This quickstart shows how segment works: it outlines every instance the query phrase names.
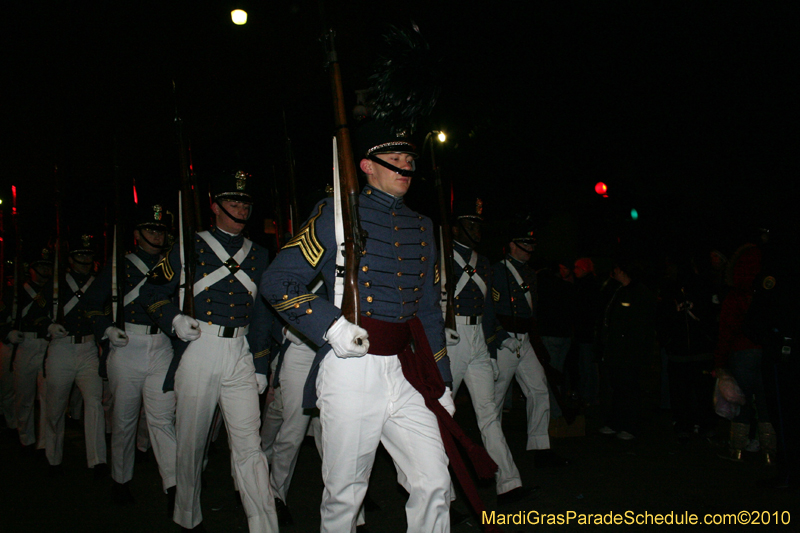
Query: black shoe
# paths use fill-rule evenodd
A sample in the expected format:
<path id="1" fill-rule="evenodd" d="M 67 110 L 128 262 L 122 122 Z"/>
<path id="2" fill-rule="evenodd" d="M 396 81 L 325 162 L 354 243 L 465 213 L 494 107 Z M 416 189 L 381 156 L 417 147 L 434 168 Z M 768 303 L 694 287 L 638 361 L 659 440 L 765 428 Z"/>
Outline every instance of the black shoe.
<path id="1" fill-rule="evenodd" d="M 167 489 L 167 504 L 168 515 L 171 519 L 174 514 L 175 501 L 176 495 L 176 486 L 172 486 Z"/>
<path id="2" fill-rule="evenodd" d="M 562 467 L 567 466 L 571 463 L 566 459 L 556 454 L 550 449 L 546 449 L 542 450 L 534 450 L 534 465 L 540 467 Z"/>
<path id="3" fill-rule="evenodd" d="M 63 476 L 63 468 L 61 464 L 57 465 L 48 465 L 48 471 L 47 478 L 58 478 Z"/>
<path id="4" fill-rule="evenodd" d="M 105 463 L 99 463 L 92 468 L 93 472 L 93 478 L 96 480 L 101 480 L 106 478 L 109 474 L 109 466 Z"/>
<path id="5" fill-rule="evenodd" d="M 112 489 L 112 499 L 116 505 L 122 505 L 135 504 L 136 502 L 130 490 L 129 482 L 121 483 L 113 482 Z"/>
<path id="6" fill-rule="evenodd" d="M 278 522 L 279 526 L 288 526 L 293 525 L 293 519 L 291 515 L 290 511 L 287 505 L 279 498 L 275 497 L 275 501 L 276 513 L 278 518 Z"/>
<path id="7" fill-rule="evenodd" d="M 150 456 L 148 452 L 147 451 L 143 451 L 136 448 L 135 451 L 135 462 L 138 463 L 148 463 L 150 460 Z"/>
<path id="8" fill-rule="evenodd" d="M 507 492 L 497 495 L 497 506 L 504 506 L 518 502 L 524 499 L 531 499 L 539 494 L 541 490 L 539 486 L 532 487 L 534 488 L 526 487 L 518 487 Z"/>

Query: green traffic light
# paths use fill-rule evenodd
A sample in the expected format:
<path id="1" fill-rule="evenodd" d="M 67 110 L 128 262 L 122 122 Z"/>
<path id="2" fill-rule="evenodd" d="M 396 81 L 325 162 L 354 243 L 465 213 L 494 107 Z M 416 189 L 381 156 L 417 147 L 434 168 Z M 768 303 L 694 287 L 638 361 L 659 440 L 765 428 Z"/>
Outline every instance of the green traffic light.
<path id="1" fill-rule="evenodd" d="M 637 210 L 633 208 L 632 207 L 630 214 L 632 220 L 638 220 L 639 215 Z"/>

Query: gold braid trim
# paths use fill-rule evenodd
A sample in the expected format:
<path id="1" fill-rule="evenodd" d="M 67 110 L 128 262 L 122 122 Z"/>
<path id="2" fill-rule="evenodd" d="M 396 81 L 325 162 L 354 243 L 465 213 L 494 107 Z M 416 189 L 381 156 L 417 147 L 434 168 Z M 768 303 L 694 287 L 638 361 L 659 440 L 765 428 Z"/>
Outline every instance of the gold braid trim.
<path id="1" fill-rule="evenodd" d="M 440 280 L 440 270 L 438 261 L 437 261 L 434 266 L 434 285 L 439 284 Z"/>
<path id="2" fill-rule="evenodd" d="M 265 350 L 253 354 L 254 359 L 257 359 L 266 356 L 270 354 L 270 350 L 269 349 L 265 349 Z"/>
<path id="3" fill-rule="evenodd" d="M 499 302 L 500 300 L 500 292 L 493 288 L 492 291 L 492 298 L 494 302 Z"/>
<path id="4" fill-rule="evenodd" d="M 306 294 L 288 300 L 282 301 L 278 304 L 273 305 L 274 309 L 279 312 L 285 311 L 293 307 L 299 307 L 299 305 L 304 303 L 309 302 L 319 297 L 313 294 Z"/>
<path id="5" fill-rule="evenodd" d="M 311 218 L 308 222 L 283 248 L 285 250 L 291 247 L 297 246 L 309 264 L 315 269 L 321 259 L 325 251 L 324 247 L 320 244 L 316 237 L 315 224 L 317 220 L 321 215 L 324 204 L 320 204 L 316 215 Z"/>
<path id="6" fill-rule="evenodd" d="M 106 313 L 102 311 L 99 311 L 95 310 L 93 311 L 89 311 L 86 313 L 86 317 L 90 318 L 96 316 L 104 316 Z"/>
<path id="7" fill-rule="evenodd" d="M 174 271 L 169 262 L 169 253 L 164 257 L 159 262 L 147 275 L 150 281 L 158 285 L 161 285 L 171 281 L 174 276 Z"/>
<path id="8" fill-rule="evenodd" d="M 170 300 L 163 300 L 158 302 L 157 302 L 149 307 L 147 309 L 147 313 L 150 314 L 154 313 L 157 309 L 165 305 L 170 303 Z"/>
<path id="9" fill-rule="evenodd" d="M 442 358 L 447 355 L 447 348 L 445 347 L 434 355 L 434 360 L 438 362 Z"/>
<path id="10" fill-rule="evenodd" d="M 496 339 L 496 335 L 497 334 L 493 335 L 487 339 L 485 341 L 487 345 L 495 341 Z"/>

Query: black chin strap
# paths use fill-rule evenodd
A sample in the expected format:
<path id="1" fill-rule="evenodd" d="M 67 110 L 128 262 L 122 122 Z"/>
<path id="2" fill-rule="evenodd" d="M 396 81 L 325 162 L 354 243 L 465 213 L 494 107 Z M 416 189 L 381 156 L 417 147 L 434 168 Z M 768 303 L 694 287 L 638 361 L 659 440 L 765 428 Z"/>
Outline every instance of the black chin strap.
<path id="1" fill-rule="evenodd" d="M 408 170 L 401 169 L 379 158 L 373 154 L 368 155 L 368 159 L 388 169 L 393 172 L 397 173 L 405 177 L 413 177 L 416 169 Z"/>
<path id="2" fill-rule="evenodd" d="M 474 250 L 480 242 L 473 239 L 469 232 L 466 229 L 463 224 L 463 218 L 460 218 L 457 220 L 461 231 L 459 232 L 473 245 L 469 246 Z"/>
<path id="3" fill-rule="evenodd" d="M 72 257 L 72 261 L 77 264 L 86 266 L 95 264 L 93 262 L 89 262 L 79 261 L 76 257 Z"/>
<path id="4" fill-rule="evenodd" d="M 237 218 L 232 215 L 218 202 L 217 204 L 221 211 L 232 220 L 237 223 L 242 224 L 246 224 L 249 220 L 249 219 L 252 214 L 252 208 L 251 208 L 247 219 L 241 219 Z"/>
<path id="5" fill-rule="evenodd" d="M 138 231 L 139 235 L 141 239 L 142 240 L 146 243 L 153 248 L 157 250 L 165 250 L 169 248 L 171 247 L 166 243 L 166 239 L 165 237 L 165 242 L 164 244 L 160 246 L 156 245 L 147 239 L 143 231 L 139 230 Z"/>

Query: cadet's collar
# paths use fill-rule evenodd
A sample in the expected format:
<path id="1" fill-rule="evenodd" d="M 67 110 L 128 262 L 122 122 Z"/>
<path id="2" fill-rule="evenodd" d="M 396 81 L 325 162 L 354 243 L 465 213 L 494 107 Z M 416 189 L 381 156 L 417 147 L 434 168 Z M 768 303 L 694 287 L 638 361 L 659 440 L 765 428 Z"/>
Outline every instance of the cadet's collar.
<path id="1" fill-rule="evenodd" d="M 219 228 L 215 226 L 212 232 L 219 242 L 224 245 L 240 245 L 243 241 L 244 237 L 240 234 L 234 235 L 224 231 Z"/>
<path id="2" fill-rule="evenodd" d="M 370 185 L 365 185 L 362 191 L 362 195 L 364 195 L 368 198 L 389 209 L 401 209 L 404 205 L 403 198 L 396 197 L 378 189 Z"/>
<path id="3" fill-rule="evenodd" d="M 471 252 L 472 248 L 454 239 L 453 238 L 454 249 L 455 249 L 462 253 L 466 253 Z"/>
<path id="4" fill-rule="evenodd" d="M 136 255 L 142 259 L 146 264 L 154 264 L 160 261 L 162 256 L 159 254 L 151 254 L 147 252 L 140 247 L 135 251 Z"/>
<path id="5" fill-rule="evenodd" d="M 507 254 L 506 258 L 507 258 L 512 265 L 518 268 L 523 266 L 527 264 L 526 262 L 522 262 L 513 257 L 511 254 Z"/>

